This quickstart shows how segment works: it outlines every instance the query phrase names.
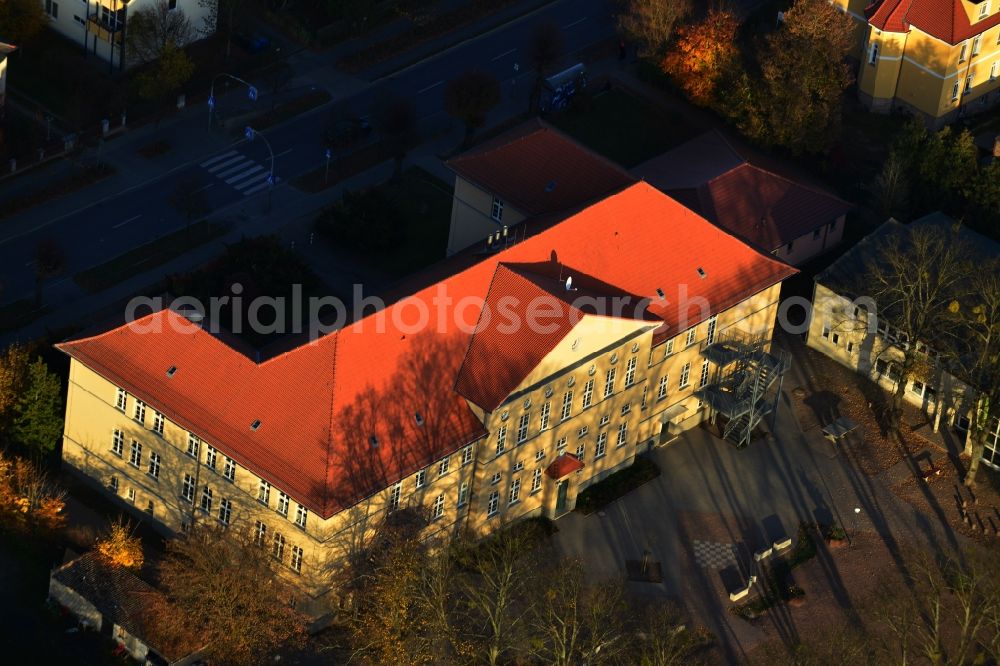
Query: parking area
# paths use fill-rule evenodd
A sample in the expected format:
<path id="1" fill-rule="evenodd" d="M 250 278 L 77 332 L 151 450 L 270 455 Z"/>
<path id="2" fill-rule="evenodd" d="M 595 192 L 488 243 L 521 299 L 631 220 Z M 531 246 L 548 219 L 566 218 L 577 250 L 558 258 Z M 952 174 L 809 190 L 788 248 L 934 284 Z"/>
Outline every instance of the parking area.
<path id="1" fill-rule="evenodd" d="M 723 580 L 724 572 L 737 566 L 745 581 L 753 552 L 785 536 L 795 538 L 800 521 L 841 524 L 853 541 L 864 544 L 864 552 L 851 548 L 852 563 L 823 549 L 816 565 L 804 568 L 802 575 L 813 580 L 796 582 L 817 592 L 813 599 L 833 599 L 842 610 L 852 607 L 850 584 L 870 574 L 846 573 L 845 567 L 873 565 L 891 567 L 907 547 L 932 548 L 938 552 L 952 552 L 962 544 L 940 516 L 922 512 L 893 494 L 880 478 L 862 473 L 851 461 L 849 437 L 834 443 L 823 436 L 820 427 L 808 424 L 804 433 L 793 410 L 789 392 L 803 383 L 793 365 L 786 382 L 773 435 L 755 441 L 742 451 L 715 436 L 706 425 L 686 432 L 674 443 L 651 453 L 663 474 L 592 516 L 573 513 L 558 520 L 556 541 L 562 553 L 582 558 L 593 577 L 623 577 L 630 560 L 660 563 L 661 583 L 630 583 L 636 594 L 673 598 L 685 606 L 694 618 L 720 636 L 727 657 L 735 658 L 768 633 L 767 627 L 753 626 L 729 613 L 731 580 Z"/>

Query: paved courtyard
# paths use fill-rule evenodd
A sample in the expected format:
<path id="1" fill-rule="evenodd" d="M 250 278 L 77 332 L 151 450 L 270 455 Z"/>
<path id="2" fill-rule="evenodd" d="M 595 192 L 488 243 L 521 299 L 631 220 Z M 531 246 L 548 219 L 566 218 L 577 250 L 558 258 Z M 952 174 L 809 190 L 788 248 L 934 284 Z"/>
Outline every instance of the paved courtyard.
<path id="1" fill-rule="evenodd" d="M 838 447 L 850 447 L 850 442 L 835 445 L 823 438 L 818 428 L 801 429 L 785 395 L 779 410 L 775 437 L 756 441 L 741 451 L 703 427 L 690 430 L 673 443 L 650 454 L 662 471 L 662 475 L 590 517 L 572 513 L 558 520 L 557 543 L 562 552 L 582 558 L 593 577 L 623 577 L 627 560 L 641 560 L 646 553 L 662 566 L 663 584 L 630 583 L 636 594 L 675 598 L 721 639 L 728 660 L 735 660 L 759 638 L 759 631 L 730 613 L 727 588 L 733 588 L 732 578 L 745 580 L 752 552 L 784 536 L 795 538 L 800 521 L 840 523 L 852 537 L 859 534 L 864 542 L 873 544 L 892 561 L 906 546 L 947 552 L 963 545 L 942 518 L 921 512 L 892 494 L 881 481 L 858 471 Z M 824 547 L 819 556 L 821 576 L 842 607 L 849 608 L 837 560 Z M 794 366 L 784 385 L 789 389 L 798 385 Z"/>

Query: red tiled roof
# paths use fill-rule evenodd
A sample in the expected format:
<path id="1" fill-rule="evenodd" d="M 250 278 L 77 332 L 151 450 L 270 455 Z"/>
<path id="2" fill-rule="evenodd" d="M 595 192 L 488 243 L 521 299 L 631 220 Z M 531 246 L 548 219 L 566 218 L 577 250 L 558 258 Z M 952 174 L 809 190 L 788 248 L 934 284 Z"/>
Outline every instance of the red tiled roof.
<path id="1" fill-rule="evenodd" d="M 520 242 L 336 332 L 258 363 L 168 309 L 108 332 L 59 345 L 64 352 L 146 402 L 325 518 L 484 435 L 482 425 L 455 388 L 485 298 L 501 284 L 535 294 L 543 281 L 499 267 L 500 263 L 532 265 L 532 274 L 551 275 L 561 266 L 570 267 L 581 285 L 653 298 L 643 314 L 675 333 L 685 317 L 688 326 L 794 274 L 793 268 L 749 247 L 644 183 L 638 183 Z M 537 357 L 552 338 L 524 338 L 522 345 L 498 345 L 501 352 L 484 373 L 513 364 L 522 373 L 521 353 Z M 421 310 L 431 313 L 430 326 L 417 333 Z M 685 313 L 677 293 L 685 288 L 690 311 Z M 707 299 L 712 312 L 701 312 L 698 298 Z M 143 326 L 160 326 L 160 333 L 141 333 Z M 656 288 L 664 289 L 666 301 L 656 299 Z M 166 373 L 170 365 L 178 368 L 171 378 Z M 262 422 L 256 431 L 249 426 L 258 419 Z"/>
<path id="2" fill-rule="evenodd" d="M 572 209 L 627 187 L 635 181 L 627 172 L 612 162 L 584 147 L 546 123 L 536 119 L 525 123 L 502 135 L 448 161 L 447 165 L 461 177 L 507 202 L 527 216 L 532 216 Z"/>
<path id="3" fill-rule="evenodd" d="M 832 194 L 761 167 L 742 157 L 720 133 L 711 131 L 637 167 L 633 172 L 714 223 L 769 252 L 827 224 L 850 210 L 854 206 Z"/>
<path id="4" fill-rule="evenodd" d="M 869 6 L 866 12 L 872 25 L 878 29 L 890 32 L 907 32 L 911 25 L 932 36 L 954 45 L 971 38 L 1000 23 L 1000 13 L 994 9 L 986 19 L 972 23 L 962 4 L 962 0 L 882 0 Z"/>
<path id="5" fill-rule="evenodd" d="M 548 466 L 545 471 L 546 475 L 555 480 L 561 479 L 583 468 L 584 464 L 575 455 L 568 453 L 563 453 Z"/>

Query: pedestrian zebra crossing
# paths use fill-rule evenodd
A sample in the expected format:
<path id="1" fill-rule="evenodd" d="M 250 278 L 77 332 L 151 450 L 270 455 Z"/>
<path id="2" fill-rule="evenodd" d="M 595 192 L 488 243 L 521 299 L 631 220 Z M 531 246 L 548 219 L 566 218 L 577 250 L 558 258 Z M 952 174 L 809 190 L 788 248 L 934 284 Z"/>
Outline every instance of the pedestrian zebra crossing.
<path id="1" fill-rule="evenodd" d="M 240 192 L 245 196 L 249 196 L 268 187 L 268 182 L 269 171 L 262 165 L 244 156 L 234 149 L 226 153 L 212 157 L 199 165 L 213 175 Z"/>

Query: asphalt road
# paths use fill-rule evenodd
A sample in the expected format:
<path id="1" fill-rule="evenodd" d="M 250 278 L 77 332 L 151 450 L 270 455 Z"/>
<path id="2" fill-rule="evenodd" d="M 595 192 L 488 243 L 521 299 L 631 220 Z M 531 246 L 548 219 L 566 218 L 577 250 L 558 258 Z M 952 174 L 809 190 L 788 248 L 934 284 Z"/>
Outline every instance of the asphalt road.
<path id="1" fill-rule="evenodd" d="M 183 227 L 186 220 L 170 202 L 172 195 L 183 182 L 188 190 L 200 190 L 213 212 L 245 202 L 247 209 L 264 206 L 268 195 L 266 182 L 272 151 L 278 188 L 284 182 L 324 164 L 322 134 L 331 118 L 330 106 L 309 112 L 265 134 L 252 141 L 240 140 L 226 150 L 203 156 L 189 165 L 71 214 L 0 238 L 0 283 L 4 284 L 3 301 L 12 301 L 32 294 L 35 280 L 32 257 L 41 238 L 56 238 L 68 255 L 64 281 L 74 274 Z M 337 103 L 337 112 L 370 116 L 378 104 L 395 95 L 413 100 L 422 126 L 444 125 L 443 96 L 446 81 L 469 69 L 486 70 L 501 80 L 505 99 L 526 99 L 533 77 L 526 59 L 532 29 L 545 22 L 560 26 L 568 54 L 613 35 L 614 25 L 610 0 L 560 0 L 536 12 L 367 85 L 357 95 Z M 262 96 L 259 104 L 267 104 L 266 96 Z"/>

